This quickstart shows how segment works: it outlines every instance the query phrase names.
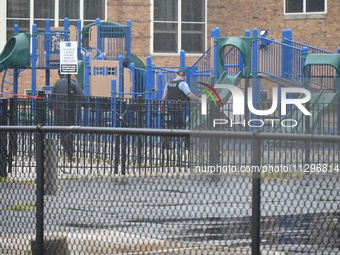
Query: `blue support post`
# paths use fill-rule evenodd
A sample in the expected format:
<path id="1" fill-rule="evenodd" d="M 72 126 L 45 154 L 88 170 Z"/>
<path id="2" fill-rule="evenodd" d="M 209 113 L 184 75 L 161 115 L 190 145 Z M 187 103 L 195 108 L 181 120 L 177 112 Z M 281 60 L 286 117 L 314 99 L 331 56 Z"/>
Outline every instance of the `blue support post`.
<path id="1" fill-rule="evenodd" d="M 146 89 L 145 94 L 146 92 L 146 98 L 150 98 L 152 82 L 152 60 L 151 56 L 147 56 L 146 61 Z"/>
<path id="2" fill-rule="evenodd" d="M 45 38 L 45 49 L 46 67 L 49 68 L 50 66 L 50 44 L 51 32 L 50 19 L 47 18 L 45 22 L 45 31 L 46 29 Z"/>
<path id="3" fill-rule="evenodd" d="M 291 47 L 287 47 L 286 52 L 286 57 L 285 61 L 286 61 L 285 65 L 286 69 L 285 68 L 286 73 L 282 75 L 284 75 L 284 77 L 288 77 L 293 74 L 293 66 L 291 62 L 288 61 L 294 61 L 293 58 L 293 54 L 292 49 Z M 292 39 L 292 31 L 291 29 L 287 29 L 286 32 L 286 37 L 289 41 L 286 41 L 286 44 L 290 46 L 292 45 L 291 41 L 290 40 Z"/>
<path id="4" fill-rule="evenodd" d="M 183 69 L 184 69 L 186 65 L 185 60 L 185 52 L 186 51 L 182 50 L 180 52 L 180 68 Z"/>
<path id="5" fill-rule="evenodd" d="M 119 65 L 119 93 L 122 93 L 120 94 L 119 95 L 119 97 L 123 97 L 123 96 L 122 92 L 123 93 L 126 91 L 124 91 L 123 74 L 123 60 L 124 60 L 123 56 L 119 55 L 118 57 Z"/>
<path id="6" fill-rule="evenodd" d="M 245 120 L 247 124 L 251 116 L 250 115 L 250 114 L 247 103 L 248 97 L 248 89 L 250 86 L 250 78 L 246 78 L 245 81 L 245 100 L 244 104 L 245 114 Z M 251 35 L 250 30 L 245 30 L 245 37 L 248 37 L 248 39 Z M 248 131 L 248 127 L 246 127 L 247 132 Z"/>
<path id="7" fill-rule="evenodd" d="M 258 29 L 254 27 L 253 32 L 253 38 L 255 39 L 253 43 L 253 53 L 252 72 L 252 79 L 253 83 L 252 90 L 252 101 L 255 109 L 260 109 L 260 82 L 258 76 L 258 55 L 259 51 L 258 34 Z M 258 115 L 253 114 L 251 119 L 258 119 Z M 256 126 L 255 128 L 251 128 L 253 129 L 257 129 Z"/>
<path id="8" fill-rule="evenodd" d="M 101 51 L 102 51 L 101 44 L 101 29 L 100 22 L 101 22 L 99 18 L 97 18 L 95 22 L 95 23 L 97 27 L 97 48 Z"/>
<path id="9" fill-rule="evenodd" d="M 78 59 L 82 59 L 81 48 L 80 48 L 82 45 L 82 33 L 80 31 L 82 31 L 82 28 L 81 19 L 78 19 L 77 22 L 77 30 L 79 31 L 77 37 L 78 43 Z"/>
<path id="10" fill-rule="evenodd" d="M 192 76 L 191 69 L 190 67 L 186 67 L 186 81 L 190 88 L 191 88 L 192 79 L 191 74 Z"/>
<path id="11" fill-rule="evenodd" d="M 135 78 L 136 68 L 134 63 L 130 62 L 129 65 L 129 69 L 131 70 L 132 84 L 131 92 L 133 93 L 132 96 L 132 98 L 136 98 L 136 94 L 134 94 L 136 91 L 136 80 Z"/>
<path id="12" fill-rule="evenodd" d="M 243 72 L 244 74 L 244 63 L 243 56 L 240 50 L 239 55 L 239 71 Z M 245 37 L 250 37 L 250 30 L 245 30 Z"/>
<path id="13" fill-rule="evenodd" d="M 197 65 L 193 65 L 190 69 L 189 67 L 190 76 L 189 81 L 191 83 L 187 83 L 190 85 L 190 89 L 193 94 L 198 95 L 200 93 L 197 88 L 197 76 L 198 78 L 197 71 Z"/>
<path id="14" fill-rule="evenodd" d="M 309 77 L 304 77 L 303 67 L 304 68 L 306 60 L 307 55 L 309 54 L 308 49 L 307 47 L 303 47 L 302 52 L 301 70 L 303 82 L 304 86 L 305 84 L 305 80 L 306 78 L 309 79 L 307 78 Z M 308 83 L 309 85 L 309 82 Z"/>
<path id="15" fill-rule="evenodd" d="M 158 103 L 157 107 L 159 107 L 161 103 L 162 102 L 158 101 L 162 99 L 163 89 L 163 75 L 160 71 L 160 73 L 158 73 L 158 83 L 157 100 L 158 98 L 157 103 Z M 162 126 L 162 116 L 160 111 L 158 111 L 157 118 L 157 127 L 159 130 Z"/>
<path id="16" fill-rule="evenodd" d="M 90 54 L 87 52 L 86 51 L 85 58 L 84 76 L 84 95 L 88 97 L 89 96 L 90 96 L 90 59 Z M 90 113 L 87 109 L 85 112 L 84 120 L 85 126 L 90 126 Z"/>
<path id="17" fill-rule="evenodd" d="M 64 41 L 69 41 L 69 20 L 66 16 L 64 19 Z"/>
<path id="18" fill-rule="evenodd" d="M 44 44 L 45 50 L 45 57 L 46 63 L 45 76 L 45 82 L 46 86 L 49 86 L 50 84 L 50 57 L 51 33 L 51 29 L 50 20 L 48 17 L 45 21 L 45 46 Z"/>
<path id="19" fill-rule="evenodd" d="M 126 58 L 131 59 L 131 55 L 132 39 L 132 32 L 131 30 L 132 24 L 131 20 L 127 20 L 126 24 L 128 28 L 126 34 L 126 47 L 125 45 L 126 49 Z"/>
<path id="20" fill-rule="evenodd" d="M 163 73 L 159 72 L 161 73 L 158 73 L 158 78 L 157 93 L 157 99 L 160 100 L 162 99 L 163 91 L 163 84 L 164 86 L 163 79 Z"/>
<path id="21" fill-rule="evenodd" d="M 286 46 L 282 46 L 281 49 L 281 76 L 284 77 L 287 73 L 287 66 L 286 66 L 289 60 L 287 60 L 287 48 Z M 281 118 L 281 94 L 282 86 L 280 83 L 278 86 L 278 117 Z M 284 29 L 282 31 L 282 42 L 283 44 L 287 44 L 286 37 L 287 39 L 287 31 L 288 30 Z"/>
<path id="22" fill-rule="evenodd" d="M 146 58 L 146 89 L 145 94 L 146 92 L 147 114 L 147 128 L 150 128 L 151 124 L 151 117 L 150 108 L 151 110 L 150 104 L 150 100 L 152 97 L 152 89 L 153 83 L 152 85 L 153 80 L 152 61 L 151 55 Z"/>
<path id="23" fill-rule="evenodd" d="M 84 80 L 84 92 L 85 96 L 90 96 L 90 73 L 91 69 L 90 64 L 90 54 L 87 52 L 85 55 L 85 63 Z"/>
<path id="24" fill-rule="evenodd" d="M 14 94 L 18 94 L 19 78 L 19 71 L 18 69 L 14 69 L 13 80 L 13 92 Z M 19 32 L 19 27 L 16 23 L 14 26 L 14 34 L 18 34 Z"/>
<path id="25" fill-rule="evenodd" d="M 18 34 L 19 32 L 19 27 L 16 23 L 14 26 L 14 35 Z"/>
<path id="26" fill-rule="evenodd" d="M 245 37 L 250 37 L 251 33 L 250 34 L 250 30 L 246 29 L 248 30 L 245 30 Z"/>
<path id="27" fill-rule="evenodd" d="M 152 90 L 150 90 L 151 92 L 149 96 L 150 99 L 155 99 L 156 88 L 155 87 L 155 65 L 152 61 L 151 66 L 151 84 L 150 88 Z"/>
<path id="28" fill-rule="evenodd" d="M 212 36 L 214 44 L 214 46 L 213 44 L 214 49 L 213 53 L 214 51 L 213 62 L 214 60 L 213 67 L 213 71 L 214 83 L 215 85 L 217 81 L 220 74 L 219 75 L 218 66 L 218 44 L 216 39 L 218 39 L 220 35 L 220 30 L 217 26 L 212 32 Z"/>
<path id="29" fill-rule="evenodd" d="M 32 70 L 31 85 L 31 94 L 35 96 L 36 94 L 36 82 L 37 78 L 36 73 L 37 66 L 36 68 L 37 56 L 36 50 L 37 48 L 37 26 L 38 25 L 34 24 L 32 26 L 32 53 L 31 62 L 32 60 L 31 66 Z"/>

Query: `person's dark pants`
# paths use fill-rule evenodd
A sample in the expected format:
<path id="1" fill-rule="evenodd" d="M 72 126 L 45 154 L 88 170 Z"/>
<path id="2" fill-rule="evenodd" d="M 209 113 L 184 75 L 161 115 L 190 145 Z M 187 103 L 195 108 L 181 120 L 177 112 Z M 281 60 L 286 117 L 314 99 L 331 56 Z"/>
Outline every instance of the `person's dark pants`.
<path id="1" fill-rule="evenodd" d="M 174 103 L 169 103 L 168 108 L 168 112 L 170 117 L 169 128 L 172 129 L 176 129 L 185 130 L 186 128 L 186 118 L 187 114 L 185 113 L 189 112 L 189 108 L 187 107 L 187 103 L 181 103 L 178 102 Z M 185 147 L 188 148 L 190 147 L 190 137 L 185 137 L 184 141 L 185 143 Z M 183 139 L 180 137 L 176 137 L 177 142 L 176 143 L 178 147 L 182 143 Z M 166 147 L 170 146 L 169 145 L 169 141 L 172 139 L 167 138 L 165 144 Z"/>
<path id="2" fill-rule="evenodd" d="M 73 134 L 71 133 L 61 133 L 61 143 L 63 147 L 65 155 L 68 159 L 72 159 L 74 150 L 73 145 Z"/>
<path id="3" fill-rule="evenodd" d="M 55 116 L 55 125 L 60 126 L 68 126 L 75 125 L 75 111 L 72 109 L 67 112 L 66 108 L 61 110 L 57 110 Z M 74 152 L 73 138 L 73 134 L 71 133 L 61 133 L 60 137 L 62 146 L 64 151 L 64 155 L 69 159 L 72 159 Z M 69 119 L 66 118 L 68 117 Z"/>

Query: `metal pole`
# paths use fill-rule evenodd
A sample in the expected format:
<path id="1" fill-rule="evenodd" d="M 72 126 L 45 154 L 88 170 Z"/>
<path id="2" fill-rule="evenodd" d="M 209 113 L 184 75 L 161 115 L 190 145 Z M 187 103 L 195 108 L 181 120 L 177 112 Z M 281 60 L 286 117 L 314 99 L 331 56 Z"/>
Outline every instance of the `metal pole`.
<path id="1" fill-rule="evenodd" d="M 70 110 L 71 112 L 71 106 L 70 106 L 72 101 L 71 100 L 71 76 L 70 74 L 66 74 L 67 76 L 68 95 L 67 96 L 67 112 L 66 116 L 67 120 L 67 125 L 70 126 L 71 124 L 71 115 Z"/>
<path id="2" fill-rule="evenodd" d="M 0 150 L 0 177 L 7 177 L 7 146 L 8 142 L 7 137 L 8 139 L 7 132 L 1 132 L 0 135 L 0 143 L 2 144 L 2 148 Z M 7 125 L 7 113 L 8 99 L 3 98 L 3 99 L 0 100 L 0 125 Z"/>
<path id="3" fill-rule="evenodd" d="M 252 209 L 251 232 L 251 238 L 252 242 L 251 243 L 252 255 L 260 255 L 260 245 L 261 239 L 260 232 L 261 214 L 260 209 L 261 181 L 260 164 L 261 166 L 261 140 L 255 136 L 252 142 L 252 166 L 257 166 L 259 171 L 253 171 L 252 176 Z"/>
<path id="4" fill-rule="evenodd" d="M 36 166 L 37 173 L 37 177 L 36 182 L 37 186 L 36 193 L 36 249 L 37 255 L 43 255 L 44 235 L 44 134 L 40 130 L 40 125 L 37 125 L 38 130 L 36 134 L 36 146 L 37 168 Z"/>

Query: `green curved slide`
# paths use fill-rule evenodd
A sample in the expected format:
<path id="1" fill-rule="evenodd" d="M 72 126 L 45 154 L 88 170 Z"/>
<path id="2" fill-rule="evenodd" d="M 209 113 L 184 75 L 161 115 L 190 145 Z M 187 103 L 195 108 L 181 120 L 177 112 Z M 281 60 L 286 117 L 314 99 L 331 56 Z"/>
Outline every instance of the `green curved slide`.
<path id="1" fill-rule="evenodd" d="M 23 69 L 30 68 L 30 34 L 20 33 L 11 37 L 7 42 L 0 56 L 0 72 L 6 69 L 10 68 Z"/>

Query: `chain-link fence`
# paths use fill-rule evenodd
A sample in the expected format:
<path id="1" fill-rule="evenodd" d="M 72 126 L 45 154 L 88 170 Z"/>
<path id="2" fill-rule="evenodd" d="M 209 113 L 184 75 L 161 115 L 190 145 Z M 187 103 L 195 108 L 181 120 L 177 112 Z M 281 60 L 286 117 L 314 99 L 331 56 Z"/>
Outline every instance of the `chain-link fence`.
<path id="1" fill-rule="evenodd" d="M 230 132 L 175 130 L 157 130 L 118 128 L 17 126 L 13 127 L 0 127 L 1 150 L 0 254 L 261 254 L 340 254 L 340 163 L 339 136 L 320 136 L 289 134 L 281 135 L 270 133 Z M 68 146 L 62 139 L 71 139 L 72 151 Z M 7 153 L 12 146 L 10 158 Z M 190 147 L 186 146 L 189 137 Z"/>

